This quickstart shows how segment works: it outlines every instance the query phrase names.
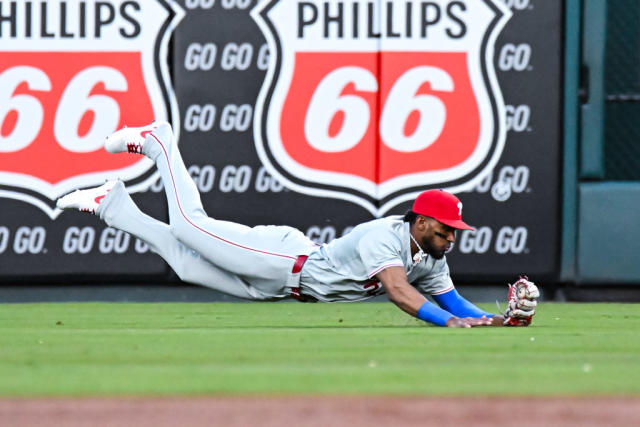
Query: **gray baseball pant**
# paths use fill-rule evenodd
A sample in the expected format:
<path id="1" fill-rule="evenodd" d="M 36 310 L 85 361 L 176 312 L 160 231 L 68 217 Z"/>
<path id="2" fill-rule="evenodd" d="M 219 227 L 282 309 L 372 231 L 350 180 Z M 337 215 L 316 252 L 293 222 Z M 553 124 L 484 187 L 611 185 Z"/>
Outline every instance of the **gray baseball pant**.
<path id="1" fill-rule="evenodd" d="M 202 285 L 235 296 L 252 299 L 277 299 L 291 296 L 291 290 L 299 287 L 299 257 L 309 254 L 317 246 L 297 229 L 285 226 L 261 226 L 251 227 L 227 221 L 216 220 L 207 216 L 203 208 L 198 191 L 182 160 L 170 126 L 162 125 L 146 137 L 145 151 L 155 162 L 164 185 L 168 203 L 170 225 L 165 224 L 150 217 L 139 210 L 126 192 L 123 184 L 119 182 L 104 199 L 97 213 L 111 226 L 130 233 L 145 242 L 166 261 L 181 279 L 187 282 Z"/>

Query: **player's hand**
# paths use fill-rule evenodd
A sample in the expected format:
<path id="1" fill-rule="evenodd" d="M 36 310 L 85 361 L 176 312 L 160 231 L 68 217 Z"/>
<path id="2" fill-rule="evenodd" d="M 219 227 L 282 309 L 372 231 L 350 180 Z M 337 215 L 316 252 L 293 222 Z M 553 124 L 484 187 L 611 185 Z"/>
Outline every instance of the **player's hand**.
<path id="1" fill-rule="evenodd" d="M 505 320 L 504 316 L 500 315 L 494 315 L 491 319 L 492 321 L 491 326 L 503 326 L 505 321 Z"/>
<path id="2" fill-rule="evenodd" d="M 509 285 L 508 300 L 508 304 L 507 309 L 504 315 L 504 326 L 528 326 L 531 322 L 532 318 L 536 311 L 537 301 L 540 296 L 540 292 L 536 285 L 525 276 L 521 276 L 513 285 Z"/>
<path id="3" fill-rule="evenodd" d="M 492 319 L 485 316 L 478 318 L 467 317 L 465 318 L 451 317 L 446 323 L 446 327 L 457 328 L 469 328 L 477 326 L 488 326 L 492 325 Z"/>

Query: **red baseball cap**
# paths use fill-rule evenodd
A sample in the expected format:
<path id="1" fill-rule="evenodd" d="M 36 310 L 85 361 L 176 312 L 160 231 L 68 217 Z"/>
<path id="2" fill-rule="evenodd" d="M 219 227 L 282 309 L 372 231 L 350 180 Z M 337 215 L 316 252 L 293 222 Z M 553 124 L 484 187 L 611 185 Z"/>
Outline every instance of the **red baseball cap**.
<path id="1" fill-rule="evenodd" d="M 475 229 L 462 221 L 462 204 L 458 198 L 452 194 L 438 189 L 425 191 L 418 195 L 413 205 L 412 211 L 418 214 L 433 218 L 442 223 L 456 229 L 473 230 Z"/>

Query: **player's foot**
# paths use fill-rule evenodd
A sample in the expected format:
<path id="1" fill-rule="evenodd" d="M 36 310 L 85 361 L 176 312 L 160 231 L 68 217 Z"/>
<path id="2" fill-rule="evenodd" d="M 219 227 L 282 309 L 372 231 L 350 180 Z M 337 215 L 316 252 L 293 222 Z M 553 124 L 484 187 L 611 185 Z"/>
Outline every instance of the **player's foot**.
<path id="1" fill-rule="evenodd" d="M 98 207 L 104 198 L 118 181 L 114 180 L 112 181 L 108 181 L 101 186 L 83 190 L 77 190 L 58 199 L 56 204 L 59 209 L 76 209 L 82 212 L 87 212 L 95 215 Z"/>
<path id="2" fill-rule="evenodd" d="M 118 153 L 125 152 L 139 154 L 143 154 L 149 157 L 153 158 L 150 152 L 154 139 L 150 134 L 154 133 L 164 126 L 171 128 L 167 122 L 161 122 L 155 121 L 149 125 L 140 127 L 124 127 L 106 138 L 105 143 L 105 150 L 111 153 Z"/>

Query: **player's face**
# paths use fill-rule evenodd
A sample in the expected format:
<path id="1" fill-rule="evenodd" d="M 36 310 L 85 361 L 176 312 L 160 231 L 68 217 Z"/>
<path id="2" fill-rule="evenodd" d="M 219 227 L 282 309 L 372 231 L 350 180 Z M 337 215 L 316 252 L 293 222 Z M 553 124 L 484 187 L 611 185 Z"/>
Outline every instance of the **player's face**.
<path id="1" fill-rule="evenodd" d="M 431 219 L 421 240 L 422 247 L 429 255 L 437 259 L 441 259 L 452 247 L 455 242 L 455 229 L 449 226 L 443 224 L 435 220 Z"/>

